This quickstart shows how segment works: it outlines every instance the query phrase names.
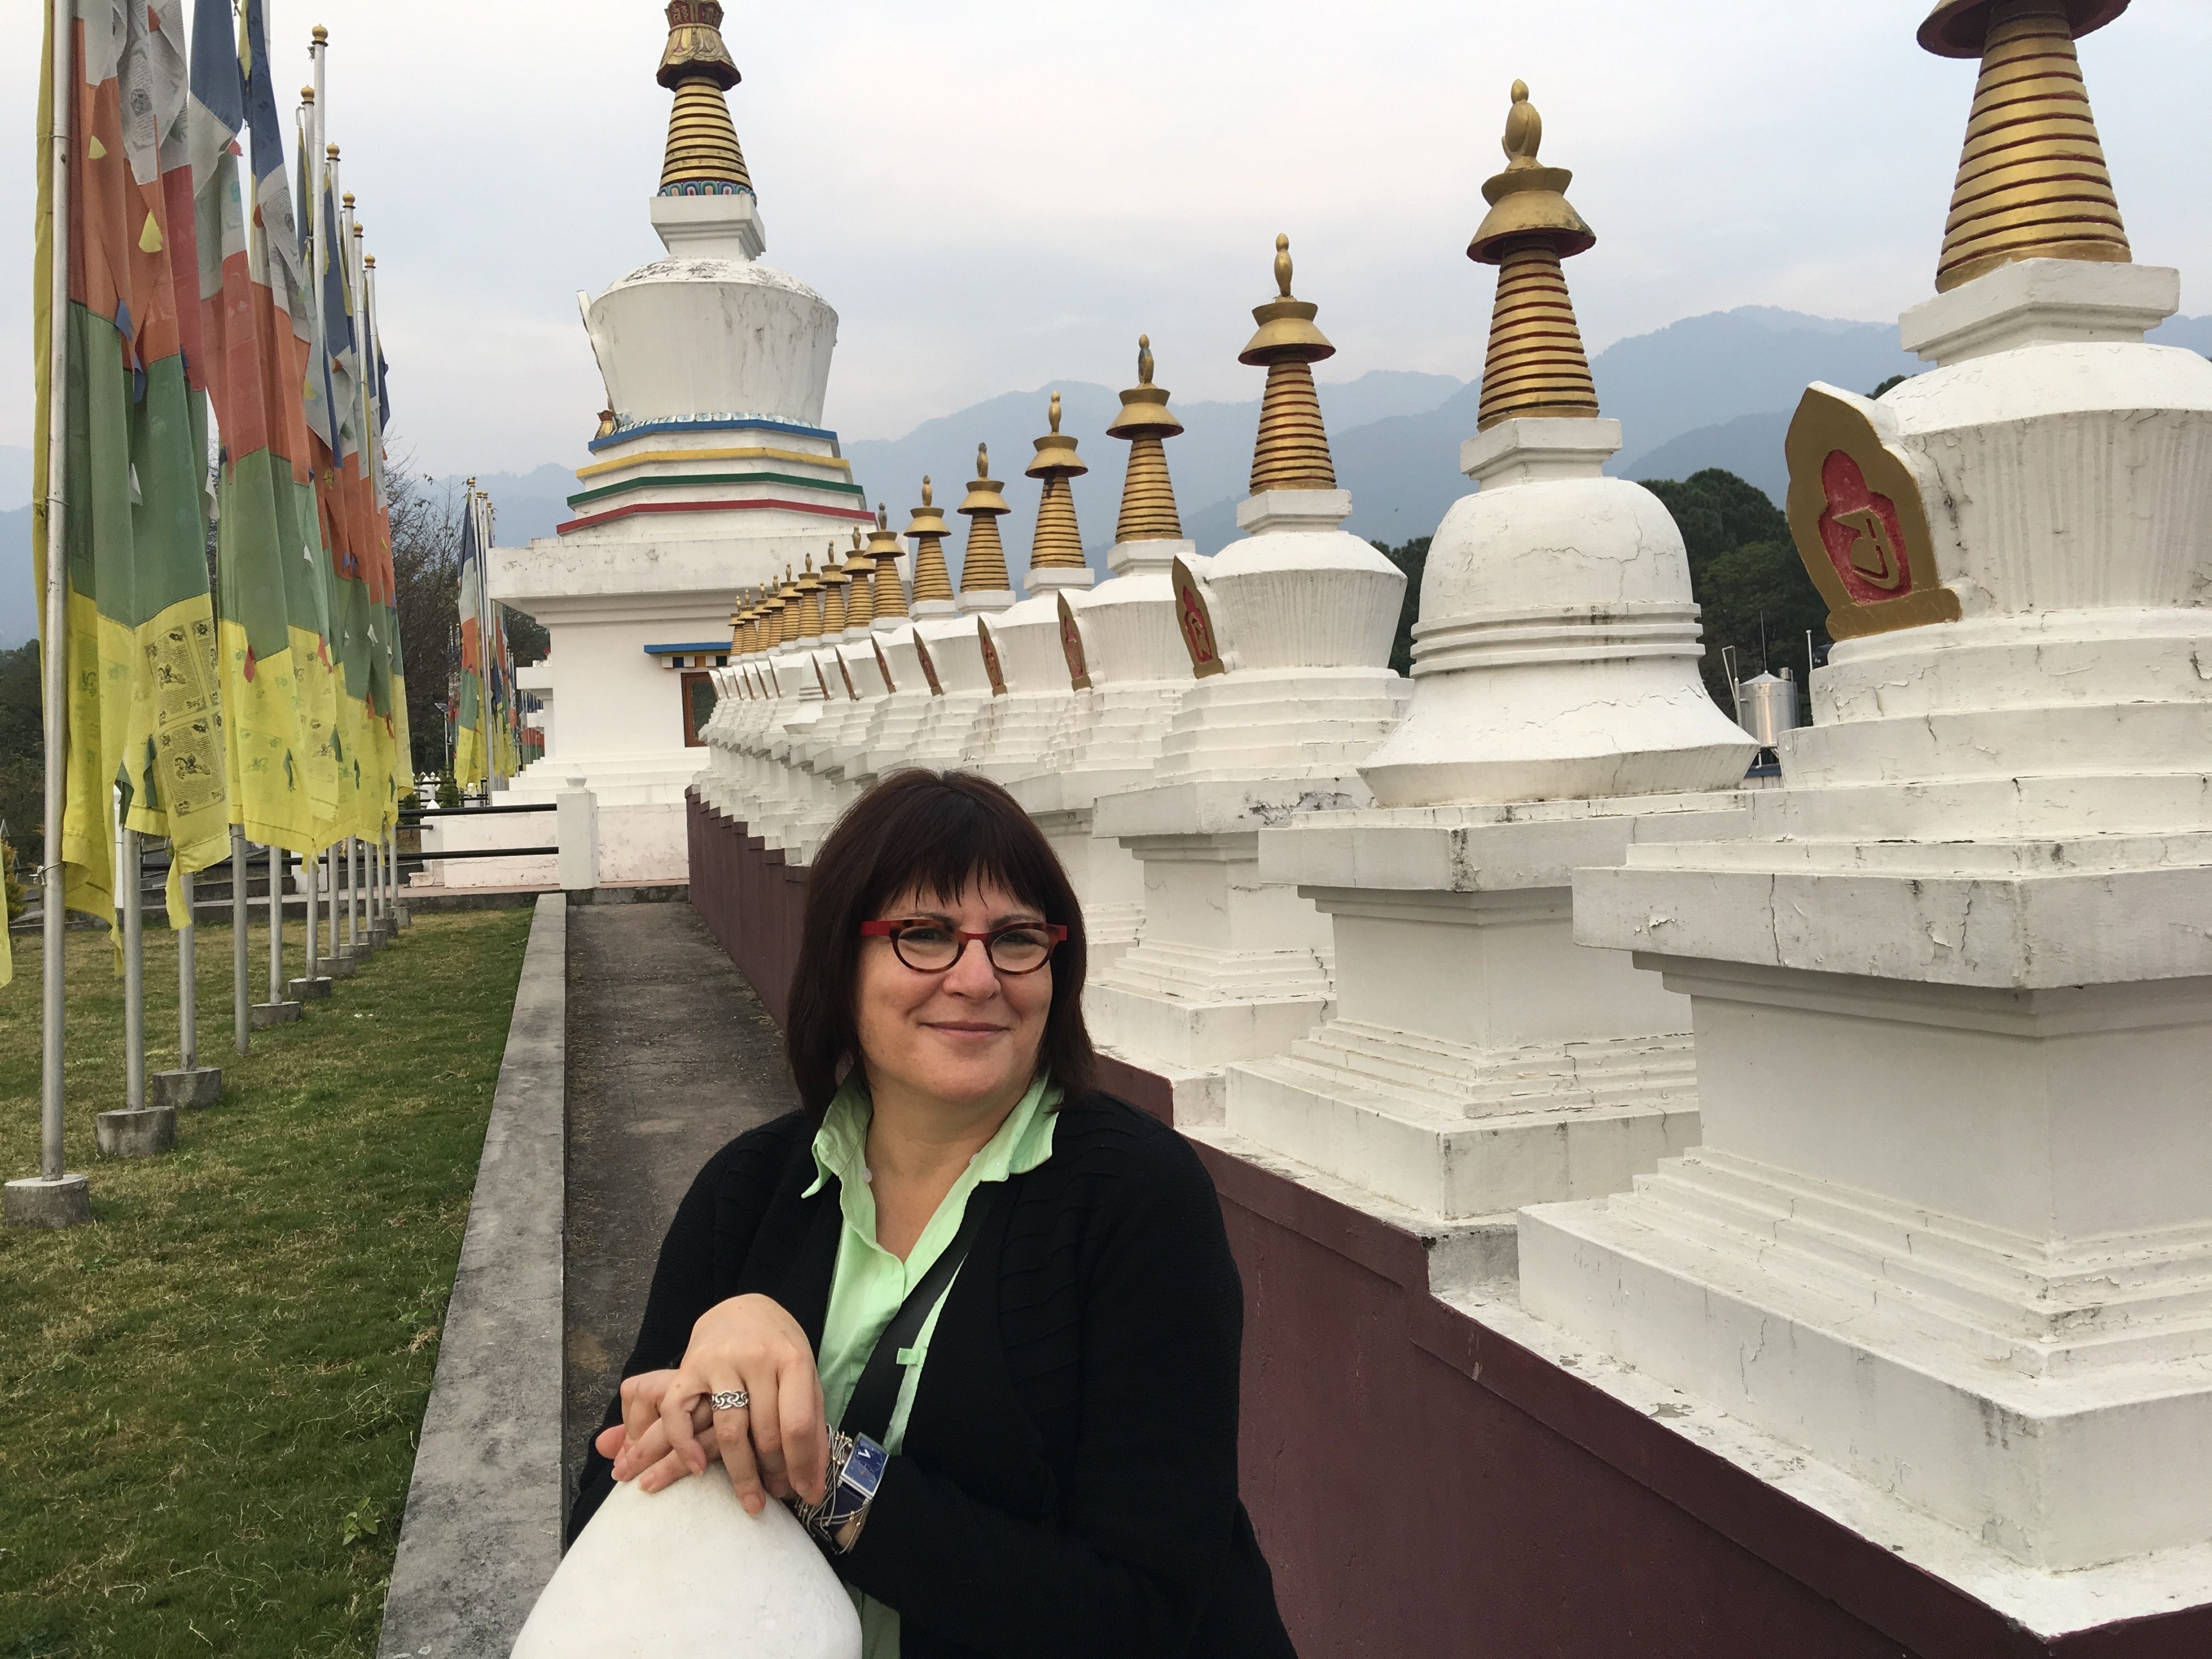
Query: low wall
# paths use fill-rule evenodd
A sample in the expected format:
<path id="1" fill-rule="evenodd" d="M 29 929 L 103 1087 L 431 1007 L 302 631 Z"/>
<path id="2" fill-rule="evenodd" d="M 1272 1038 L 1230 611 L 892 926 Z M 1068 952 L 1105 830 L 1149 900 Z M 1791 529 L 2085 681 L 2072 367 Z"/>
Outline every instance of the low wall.
<path id="1" fill-rule="evenodd" d="M 1205 1130 L 1192 1138 L 1214 1178 L 1246 1291 L 1241 1478 L 1289 1626 L 1304 1659 L 2200 1659 L 2212 1650 L 2212 1607 L 2044 1638 L 1784 1492 L 1577 1373 L 1571 1360 L 1540 1355 L 1431 1291 L 1427 1240 Z M 692 902 L 778 1018 L 796 949 L 804 878 L 736 822 L 691 802 Z M 1117 1093 L 1171 1123 L 1171 1095 L 1164 1079 L 1109 1060 L 1105 1081 Z"/>

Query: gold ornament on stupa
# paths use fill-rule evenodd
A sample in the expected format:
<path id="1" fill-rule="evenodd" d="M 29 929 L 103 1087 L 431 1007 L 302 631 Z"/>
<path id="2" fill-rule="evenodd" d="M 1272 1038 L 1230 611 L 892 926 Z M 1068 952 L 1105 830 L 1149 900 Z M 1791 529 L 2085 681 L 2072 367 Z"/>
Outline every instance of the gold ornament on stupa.
<path id="1" fill-rule="evenodd" d="M 1153 385 L 1154 362 L 1148 335 L 1139 336 L 1138 385 L 1122 392 L 1122 408 L 1106 429 L 1109 436 L 1129 440 L 1131 445 L 1115 532 L 1116 542 L 1183 539 L 1164 447 L 1164 441 L 1185 430 L 1182 424 L 1168 408 L 1169 391 Z"/>
<path id="2" fill-rule="evenodd" d="M 969 518 L 970 528 L 961 574 L 960 591 L 964 593 L 1009 592 L 1011 584 L 997 520 L 1012 509 L 1001 493 L 1001 482 L 990 477 L 987 445 L 978 445 L 975 475 L 957 511 Z"/>
<path id="3" fill-rule="evenodd" d="M 1278 234 L 1273 267 L 1279 294 L 1252 311 L 1260 328 L 1238 357 L 1241 363 L 1268 368 L 1249 483 L 1251 495 L 1275 489 L 1334 489 L 1337 486 L 1327 435 L 1310 366 L 1334 354 L 1334 348 L 1314 324 L 1318 307 L 1291 296 L 1292 266 L 1287 234 Z"/>
<path id="4" fill-rule="evenodd" d="M 1036 457 L 1025 469 L 1025 476 L 1041 480 L 1042 485 L 1032 544 L 1031 569 L 1082 569 L 1085 566 L 1084 551 L 1069 481 L 1090 470 L 1077 454 L 1077 440 L 1060 432 L 1062 412 L 1060 394 L 1055 391 L 1051 394 L 1048 407 L 1048 434 L 1034 441 Z"/>
<path id="5" fill-rule="evenodd" d="M 1920 27 L 1918 42 L 1935 55 L 1981 59 L 1935 285 L 1946 292 L 2008 263 L 2033 258 L 2130 264 L 2131 255 L 2074 43 L 2126 10 L 2128 0 L 1942 0 Z"/>
<path id="6" fill-rule="evenodd" d="M 665 12 L 671 33 L 655 76 L 659 84 L 674 91 L 660 185 L 662 194 L 729 193 L 752 189 L 724 94 L 742 78 L 720 33 L 724 9 L 718 0 L 671 0 Z"/>
<path id="7" fill-rule="evenodd" d="M 1537 159 L 1543 125 L 1524 82 L 1515 81 L 1502 143 L 1509 166 L 1484 184 L 1483 195 L 1492 206 L 1467 250 L 1470 259 L 1500 267 L 1477 420 L 1480 430 L 1512 418 L 1595 418 L 1600 408 L 1561 262 L 1595 246 L 1596 238 L 1563 193 L 1573 178 L 1569 169 L 1544 166 Z"/>
<path id="8" fill-rule="evenodd" d="M 866 628 L 873 622 L 876 614 L 873 603 L 875 566 L 865 546 L 858 527 L 852 532 L 853 546 L 843 568 L 850 584 L 846 616 L 847 629 Z"/>
<path id="9" fill-rule="evenodd" d="M 797 584 L 799 599 L 799 610 L 798 636 L 802 641 L 818 640 L 823 632 L 822 582 L 814 569 L 810 553 L 805 556 L 804 568 Z"/>
<path id="10" fill-rule="evenodd" d="M 926 475 L 922 482 L 922 506 L 912 511 L 907 533 L 915 543 L 912 598 L 916 604 L 927 601 L 951 601 L 954 597 L 949 571 L 943 551 L 943 540 L 952 532 L 939 511 L 933 507 L 933 487 L 931 478 Z"/>
<path id="11" fill-rule="evenodd" d="M 870 532 L 866 551 L 875 568 L 873 592 L 874 617 L 878 619 L 907 617 L 908 613 L 906 589 L 897 562 L 901 551 L 899 536 L 889 529 L 887 507 L 879 501 L 875 528 Z M 931 504 L 931 483 L 927 477 L 923 479 L 923 507 L 913 517 L 924 526 L 933 520 L 938 527 L 933 533 L 940 538 L 949 531 Z M 936 563 L 942 577 L 941 540 Z M 920 565 L 918 551 L 915 567 L 918 574 Z M 944 581 L 949 592 L 949 578 Z M 909 534 L 918 533 L 910 526 Z"/>
<path id="12" fill-rule="evenodd" d="M 792 643 L 799 635 L 800 602 L 799 590 L 793 577 L 791 567 L 787 563 L 783 583 L 777 594 L 779 611 L 776 641 L 779 645 Z"/>
<path id="13" fill-rule="evenodd" d="M 836 544 L 832 541 L 828 546 L 822 578 L 824 591 L 823 627 L 824 636 L 833 638 L 842 634 L 847 625 L 847 595 L 850 578 L 837 562 Z"/>

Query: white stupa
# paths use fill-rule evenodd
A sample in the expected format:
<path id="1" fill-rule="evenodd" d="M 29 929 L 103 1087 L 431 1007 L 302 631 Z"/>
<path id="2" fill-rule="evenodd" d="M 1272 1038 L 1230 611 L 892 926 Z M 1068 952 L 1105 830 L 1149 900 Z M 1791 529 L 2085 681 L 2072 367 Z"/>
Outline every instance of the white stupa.
<path id="1" fill-rule="evenodd" d="M 743 588 L 772 581 L 855 525 L 873 525 L 834 434 L 821 424 L 838 318 L 803 282 L 761 261 L 766 245 L 761 213 L 724 97 L 740 77 L 720 34 L 722 7 L 712 0 L 673 0 L 658 80 L 675 93 L 662 177 L 649 214 L 667 254 L 623 276 L 582 308 L 607 398 L 568 521 L 551 537 L 490 551 L 491 595 L 538 618 L 550 633 L 550 678 L 562 717 L 547 754 L 515 780 L 515 799 L 552 794 L 568 778 L 582 777 L 598 792 L 604 879 L 682 879 L 687 866 L 683 793 L 704 761 L 702 734 L 717 696 L 712 672 L 730 661 L 730 617 Z M 458 879 L 508 881 L 531 873 L 501 860 L 451 867 Z"/>

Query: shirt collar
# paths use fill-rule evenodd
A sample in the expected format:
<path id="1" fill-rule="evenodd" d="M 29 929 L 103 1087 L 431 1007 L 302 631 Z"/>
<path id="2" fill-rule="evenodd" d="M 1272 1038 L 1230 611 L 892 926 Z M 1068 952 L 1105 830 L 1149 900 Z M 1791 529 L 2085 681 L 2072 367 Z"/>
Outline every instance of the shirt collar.
<path id="1" fill-rule="evenodd" d="M 976 1182 L 1000 1182 L 1036 1168 L 1050 1157 L 1057 1115 L 1053 1109 L 1063 1097 L 1063 1091 L 1042 1070 L 992 1138 L 970 1162 Z M 812 1198 L 833 1176 L 845 1186 L 867 1182 L 865 1144 L 873 1108 L 861 1070 L 856 1066 L 834 1097 L 811 1143 L 817 1175 L 801 1196 Z"/>

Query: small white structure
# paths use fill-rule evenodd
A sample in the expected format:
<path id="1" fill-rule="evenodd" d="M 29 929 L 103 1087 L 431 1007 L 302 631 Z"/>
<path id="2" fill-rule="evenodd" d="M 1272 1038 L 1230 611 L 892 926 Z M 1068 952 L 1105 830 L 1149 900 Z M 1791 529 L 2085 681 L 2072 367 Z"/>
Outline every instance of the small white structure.
<path id="1" fill-rule="evenodd" d="M 1699 683 L 1699 631 L 1682 536 L 1659 501 L 1640 485 L 1601 473 L 1620 442 L 1620 422 L 1601 418 L 1560 261 L 1596 240 L 1562 194 L 1571 175 L 1535 161 L 1541 122 L 1517 82 L 1504 142 L 1511 164 L 1485 187 L 1492 206 L 1468 253 L 1500 269 L 1477 434 L 1462 447 L 1462 465 L 1481 488 L 1453 505 L 1431 540 L 1416 628 L 1411 713 L 1359 769 L 1379 805 L 1365 811 L 1313 812 L 1260 833 L 1260 874 L 1313 901 L 1334 924 L 1336 1009 L 1329 1021 L 1279 1055 L 1228 1068 L 1227 1131 L 1449 1224 L 1482 1224 L 1510 1236 L 1512 1211 L 1530 1202 L 1614 1193 L 1698 1138 L 1688 1003 L 1636 972 L 1626 951 L 1578 949 L 1571 935 L 1570 876 L 1579 866 L 1618 863 L 1632 844 L 1730 834 L 1745 818 L 1734 794 L 1755 745 L 1715 707 Z"/>
<path id="2" fill-rule="evenodd" d="M 860 1659 L 862 1634 L 853 1601 L 818 1548 L 783 1505 L 771 1501 L 758 1517 L 745 1513 L 720 1465 L 714 1465 L 656 1493 L 645 1493 L 635 1481 L 617 1484 L 561 1561 L 518 1635 L 510 1659 Z"/>
<path id="3" fill-rule="evenodd" d="M 1790 428 L 1790 523 L 1838 643 L 1812 684 L 1814 725 L 1781 736 L 1785 787 L 1752 797 L 1752 836 L 1727 844 L 1632 848 L 1625 867 L 1577 876 L 1577 936 L 1636 957 L 1693 1002 L 1705 1144 L 1610 1200 L 1532 1208 L 1519 1230 L 1523 1305 L 1540 1318 L 1820 1464 L 1837 1511 L 2037 1631 L 2118 1621 L 2201 1599 L 2212 1528 L 2212 1140 L 2204 1121 L 2212 1054 L 2212 362 L 2142 340 L 2178 304 L 2177 273 L 2127 261 L 2062 7 L 2005 3 L 1988 25 L 1985 88 L 2025 53 L 2051 66 L 2002 103 L 2027 142 L 1995 188 L 1975 161 L 1993 100 L 1978 97 L 1936 297 L 1905 314 L 1904 343 L 1938 364 L 1875 402 L 1815 385 Z M 1956 53 L 1937 14 L 1922 37 Z"/>
<path id="4" fill-rule="evenodd" d="M 838 322 L 834 310 L 801 281 L 759 261 L 767 244 L 758 204 L 728 114 L 724 92 L 739 78 L 715 27 L 720 8 L 685 2 L 669 7 L 671 34 L 658 78 L 676 93 L 662 179 L 650 211 L 668 256 L 629 272 L 583 308 L 608 398 L 569 520 L 554 536 L 489 554 L 491 596 L 538 618 L 549 630 L 550 693 L 561 713 L 544 757 L 515 780 L 509 801 L 550 799 L 565 776 L 585 775 L 600 802 L 604 878 L 682 880 L 687 865 L 683 793 L 705 758 L 700 745 L 716 696 L 713 672 L 729 664 L 728 618 L 743 588 L 768 580 L 872 520 L 822 414 Z M 511 880 L 496 860 L 477 862 L 475 879 Z"/>
<path id="5" fill-rule="evenodd" d="M 1086 1016 L 1102 1048 L 1170 1081 L 1179 1122 L 1218 1118 L 1222 1066 L 1279 1052 L 1327 1014 L 1330 994 L 1328 923 L 1293 888 L 1264 881 L 1258 868 L 1258 831 L 1297 811 L 1369 804 L 1356 768 L 1405 712 L 1407 684 L 1386 666 L 1406 578 L 1368 543 L 1339 528 L 1350 509 L 1349 493 L 1337 488 L 1310 365 L 1334 350 L 1313 322 L 1316 307 L 1292 297 L 1287 238 L 1277 239 L 1278 295 L 1254 310 L 1260 327 L 1240 361 L 1268 368 L 1249 498 L 1237 509 L 1246 536 L 1212 559 L 1178 563 L 1172 576 L 1177 613 L 1197 683 L 1186 691 L 1164 742 L 1153 787 L 1102 798 L 1095 808 L 1094 833 L 1119 840 L 1146 866 L 1146 916 L 1139 942 L 1085 988 Z"/>

